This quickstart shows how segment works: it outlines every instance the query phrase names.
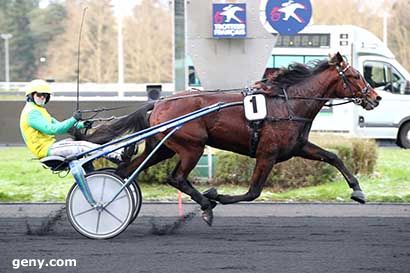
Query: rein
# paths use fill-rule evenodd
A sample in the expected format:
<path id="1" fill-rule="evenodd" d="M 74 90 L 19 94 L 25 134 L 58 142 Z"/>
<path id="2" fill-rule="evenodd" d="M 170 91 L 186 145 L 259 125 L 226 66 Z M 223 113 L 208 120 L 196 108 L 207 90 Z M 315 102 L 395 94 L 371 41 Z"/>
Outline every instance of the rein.
<path id="1" fill-rule="evenodd" d="M 96 118 L 100 113 L 105 112 L 111 111 L 113 110 L 124 109 L 128 108 L 135 107 L 135 105 L 126 105 L 124 106 L 115 107 L 109 108 L 103 107 L 94 109 L 86 110 L 81 110 L 81 113 L 95 113 L 83 120 L 86 120 L 90 122 L 101 122 L 110 121 L 115 119 L 119 119 L 125 116 L 118 117 L 114 116 L 113 116 L 106 118 Z"/>
<path id="2" fill-rule="evenodd" d="M 333 100 L 336 98 L 318 98 L 310 97 L 297 96 L 293 97 L 288 97 L 288 100 L 305 100 L 322 101 L 326 101 Z M 348 98 L 338 98 L 338 100 L 345 100 L 345 102 L 338 103 L 332 104 L 334 103 L 330 103 L 323 105 L 326 107 L 330 107 L 342 105 L 350 103 L 355 102 L 355 100 Z M 277 95 L 277 97 L 280 97 L 285 98 L 285 96 L 283 95 Z"/>
<path id="3" fill-rule="evenodd" d="M 197 94 L 192 94 L 180 96 L 172 97 L 168 98 L 164 97 L 162 97 L 157 101 L 168 101 L 182 99 L 191 97 L 195 97 L 204 95 L 204 93 L 212 93 L 216 95 L 219 94 L 227 92 L 241 92 L 242 88 L 238 88 L 234 89 L 222 89 L 208 90 L 204 90 L 194 89 L 191 91 L 197 91 L 202 92 Z"/>
<path id="4" fill-rule="evenodd" d="M 119 109 L 123 109 L 128 108 L 135 107 L 135 105 L 125 105 L 127 106 L 122 106 L 109 108 L 103 107 L 94 109 L 86 110 L 81 110 L 82 113 L 98 113 L 106 111 L 116 110 Z"/>
<path id="5" fill-rule="evenodd" d="M 268 117 L 267 119 L 271 121 L 280 121 L 287 120 L 292 121 L 307 122 L 311 122 L 314 120 L 295 116 L 293 111 L 290 106 L 289 100 L 301 100 L 324 101 L 328 101 L 336 98 L 329 98 L 325 97 L 321 98 L 299 96 L 289 97 L 285 88 L 282 88 L 283 95 L 281 94 L 276 95 L 276 96 L 284 99 L 286 103 L 288 111 L 288 118 L 282 118 Z M 360 98 L 341 98 L 341 100 L 346 100 L 345 102 L 337 103 L 335 104 L 331 103 L 327 103 L 323 106 L 329 107 L 342 105 L 350 103 L 354 103 L 360 105 L 365 97 L 369 89 L 369 84 L 360 91 Z M 354 91 L 352 90 L 350 82 L 345 75 L 345 72 L 351 67 L 348 65 L 342 70 L 337 66 L 338 73 L 343 81 L 344 88 L 349 88 L 353 95 L 355 95 Z"/>

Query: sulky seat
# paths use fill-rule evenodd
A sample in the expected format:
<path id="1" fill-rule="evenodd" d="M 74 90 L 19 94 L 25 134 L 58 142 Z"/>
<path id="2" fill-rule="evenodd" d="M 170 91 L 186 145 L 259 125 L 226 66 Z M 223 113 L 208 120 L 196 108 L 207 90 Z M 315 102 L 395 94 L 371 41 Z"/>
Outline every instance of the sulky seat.
<path id="1" fill-rule="evenodd" d="M 53 171 L 62 171 L 67 169 L 68 167 L 68 162 L 64 160 L 66 159 L 66 158 L 59 156 L 48 156 L 41 159 L 40 160 L 44 167 L 52 170 Z"/>

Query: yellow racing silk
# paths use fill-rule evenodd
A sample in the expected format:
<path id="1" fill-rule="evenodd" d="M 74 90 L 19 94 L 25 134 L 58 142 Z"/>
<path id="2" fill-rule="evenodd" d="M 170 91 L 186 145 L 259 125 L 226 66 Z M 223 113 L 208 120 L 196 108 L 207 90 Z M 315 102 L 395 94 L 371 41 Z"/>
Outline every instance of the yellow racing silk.
<path id="1" fill-rule="evenodd" d="M 51 146 L 56 140 L 54 135 L 67 133 L 70 128 L 77 122 L 75 118 L 72 117 L 61 122 L 58 121 L 51 116 L 44 107 L 41 107 L 32 102 L 27 102 L 20 116 L 20 127 L 21 133 L 26 144 L 30 151 L 39 158 L 42 158 L 48 155 L 48 152 Z"/>

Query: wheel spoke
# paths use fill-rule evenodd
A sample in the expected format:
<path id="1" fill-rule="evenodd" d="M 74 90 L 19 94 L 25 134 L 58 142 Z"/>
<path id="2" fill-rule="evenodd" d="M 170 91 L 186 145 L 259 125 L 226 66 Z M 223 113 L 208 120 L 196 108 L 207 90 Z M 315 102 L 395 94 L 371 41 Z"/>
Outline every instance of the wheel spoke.
<path id="1" fill-rule="evenodd" d="M 92 207 L 92 208 L 86 210 L 82 212 L 78 213 L 74 215 L 76 217 L 84 214 L 90 212 L 94 210 L 95 208 Z"/>
<path id="2" fill-rule="evenodd" d="M 122 220 L 117 217 L 106 208 L 103 209 L 111 216 L 119 222 L 122 223 Z"/>
<path id="3" fill-rule="evenodd" d="M 101 215 L 101 211 L 98 212 L 97 222 L 96 229 L 96 233 L 98 233 L 100 221 Z"/>
<path id="4" fill-rule="evenodd" d="M 113 202 L 120 200 L 127 197 L 126 193 L 125 195 L 121 196 L 116 198 Z"/>
<path id="5" fill-rule="evenodd" d="M 113 203 L 119 200 L 126 198 L 128 196 L 125 194 L 122 196 L 118 197 L 107 205 L 109 206 Z M 106 201 L 105 205 L 107 203 Z"/>
<path id="6" fill-rule="evenodd" d="M 104 177 L 102 188 L 100 200 L 100 202 L 103 202 L 103 198 L 105 189 L 106 181 L 106 177 Z"/>
<path id="7" fill-rule="evenodd" d="M 113 203 L 119 200 L 123 199 L 127 197 L 126 193 L 125 195 L 118 197 L 116 199 L 109 203 L 107 207 L 111 205 Z M 107 204 L 106 202 L 105 204 Z"/>

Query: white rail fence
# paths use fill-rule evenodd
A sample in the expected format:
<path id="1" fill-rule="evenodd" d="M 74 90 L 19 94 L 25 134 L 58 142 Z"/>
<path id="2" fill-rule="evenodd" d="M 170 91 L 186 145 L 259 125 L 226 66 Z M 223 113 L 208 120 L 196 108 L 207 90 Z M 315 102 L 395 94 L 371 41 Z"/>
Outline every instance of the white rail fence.
<path id="1" fill-rule="evenodd" d="M 123 84 L 111 83 L 102 84 L 94 83 L 80 83 L 79 88 L 81 97 L 146 97 L 148 88 L 153 87 L 160 87 L 162 95 L 171 95 L 174 91 L 174 83 L 127 83 Z M 77 93 L 77 84 L 74 82 L 61 82 L 63 83 L 52 82 L 50 84 L 53 91 L 53 95 L 59 97 L 75 97 Z M 20 95 L 24 94 L 25 86 L 29 83 L 25 82 L 0 82 L 0 95 Z"/>

